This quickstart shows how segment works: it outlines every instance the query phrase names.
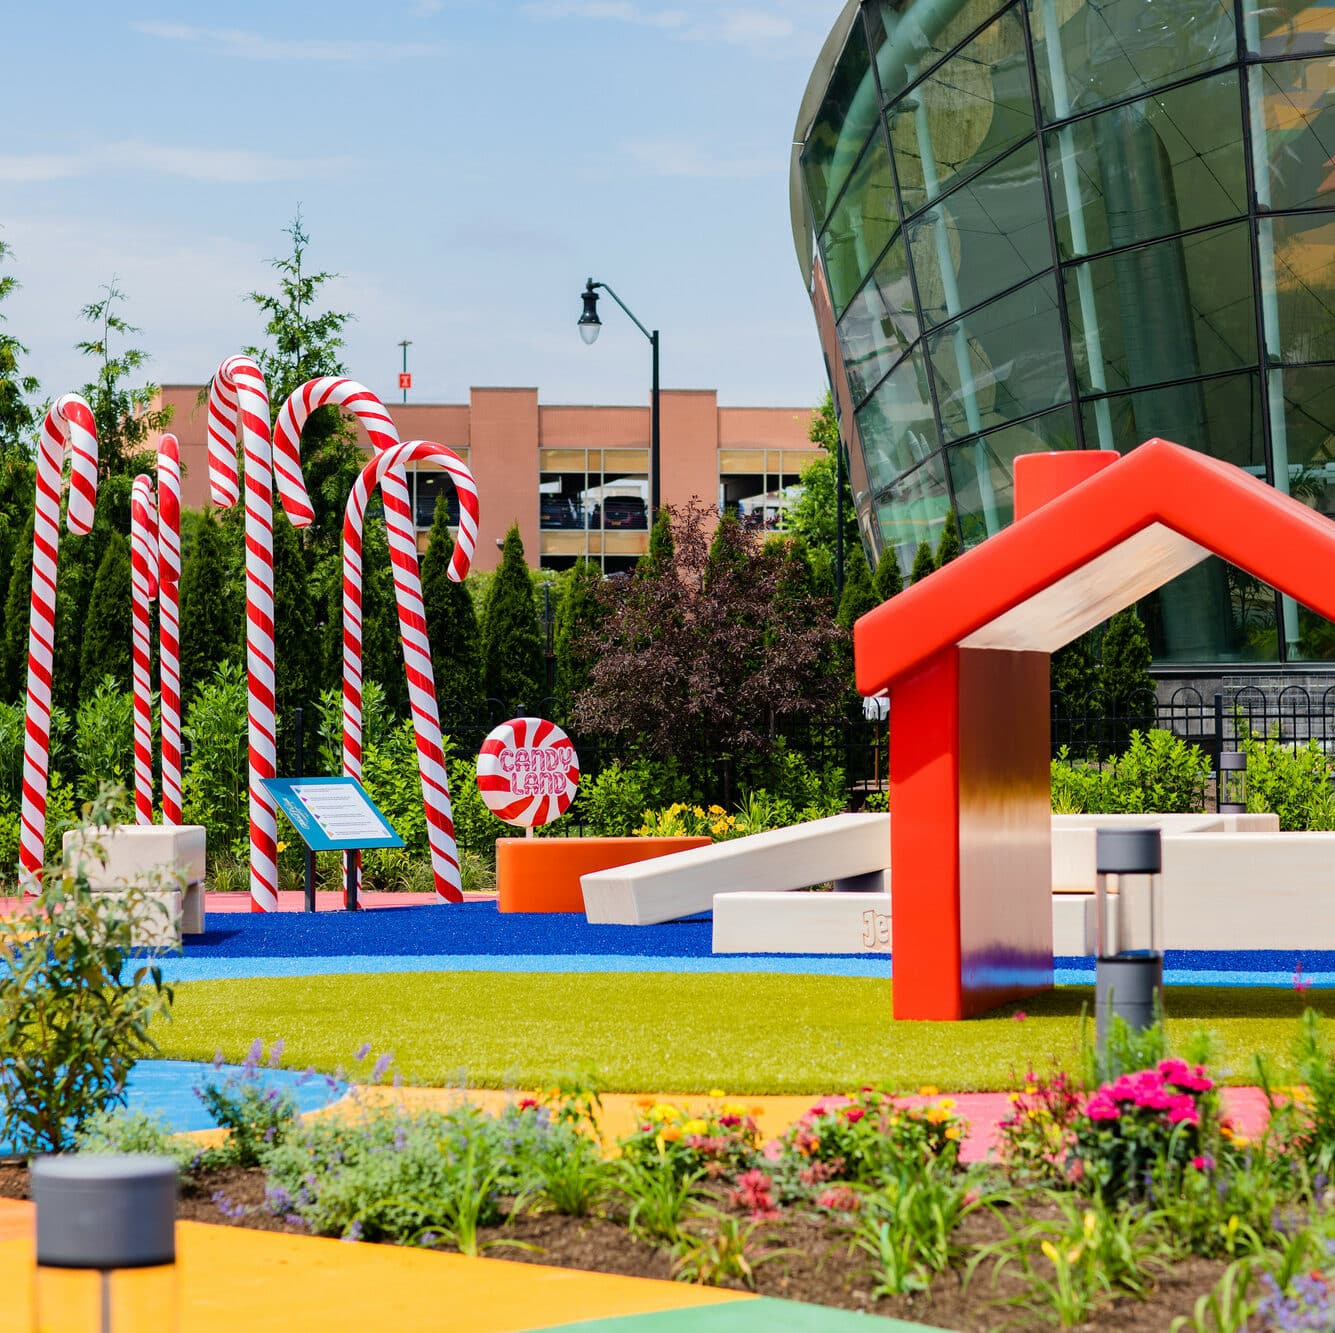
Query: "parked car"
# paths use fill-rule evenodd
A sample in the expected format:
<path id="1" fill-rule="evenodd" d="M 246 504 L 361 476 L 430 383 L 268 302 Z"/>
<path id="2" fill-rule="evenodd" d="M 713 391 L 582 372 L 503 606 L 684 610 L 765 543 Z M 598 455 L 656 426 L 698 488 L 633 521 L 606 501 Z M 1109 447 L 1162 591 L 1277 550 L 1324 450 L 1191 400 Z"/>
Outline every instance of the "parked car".
<path id="1" fill-rule="evenodd" d="M 603 528 L 608 529 L 643 529 L 647 527 L 647 508 L 644 500 L 638 497 L 609 497 L 604 502 L 602 508 Z"/>

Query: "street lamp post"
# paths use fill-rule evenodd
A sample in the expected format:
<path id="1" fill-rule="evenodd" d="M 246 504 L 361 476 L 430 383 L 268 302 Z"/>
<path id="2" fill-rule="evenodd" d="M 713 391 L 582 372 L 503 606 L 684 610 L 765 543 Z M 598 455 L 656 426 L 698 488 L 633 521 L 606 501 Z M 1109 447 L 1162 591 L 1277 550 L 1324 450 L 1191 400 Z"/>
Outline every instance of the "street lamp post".
<path id="1" fill-rule="evenodd" d="M 587 346 L 595 342 L 601 329 L 597 306 L 599 290 L 605 290 L 650 342 L 652 355 L 650 475 L 650 523 L 657 514 L 660 504 L 660 416 L 659 333 L 656 329 L 651 332 L 635 316 L 610 286 L 589 278 L 582 294 L 583 308 L 578 324 L 580 335 Z"/>

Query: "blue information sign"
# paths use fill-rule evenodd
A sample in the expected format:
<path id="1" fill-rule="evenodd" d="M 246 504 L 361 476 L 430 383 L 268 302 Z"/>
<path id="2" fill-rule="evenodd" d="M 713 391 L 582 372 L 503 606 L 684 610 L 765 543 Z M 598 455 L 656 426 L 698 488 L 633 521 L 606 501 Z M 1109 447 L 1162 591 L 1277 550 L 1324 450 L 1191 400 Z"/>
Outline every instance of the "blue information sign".
<path id="1" fill-rule="evenodd" d="M 311 851 L 347 851 L 372 848 L 401 848 L 404 843 L 358 781 L 349 777 L 264 778 L 263 782 Z"/>

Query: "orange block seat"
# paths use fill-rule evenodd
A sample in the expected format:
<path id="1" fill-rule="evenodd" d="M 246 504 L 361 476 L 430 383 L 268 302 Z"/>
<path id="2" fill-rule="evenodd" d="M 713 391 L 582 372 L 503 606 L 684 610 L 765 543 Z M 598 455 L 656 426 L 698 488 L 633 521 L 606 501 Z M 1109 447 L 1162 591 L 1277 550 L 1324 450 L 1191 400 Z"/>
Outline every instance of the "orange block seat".
<path id="1" fill-rule="evenodd" d="M 580 876 L 710 844 L 708 837 L 614 837 L 536 838 L 498 838 L 496 842 L 499 912 L 558 913 L 584 913 Z"/>

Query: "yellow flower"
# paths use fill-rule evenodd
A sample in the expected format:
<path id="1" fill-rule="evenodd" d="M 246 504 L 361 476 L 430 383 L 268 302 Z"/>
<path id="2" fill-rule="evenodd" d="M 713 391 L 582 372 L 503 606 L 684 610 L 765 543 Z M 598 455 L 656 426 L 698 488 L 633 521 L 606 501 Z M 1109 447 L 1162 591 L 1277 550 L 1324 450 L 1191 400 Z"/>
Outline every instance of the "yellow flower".
<path id="1" fill-rule="evenodd" d="M 280 853 L 287 850 L 288 844 L 284 841 L 280 841 L 276 844 L 277 850 Z"/>
<path id="2" fill-rule="evenodd" d="M 942 1109 L 949 1110 L 955 1107 L 956 1103 L 954 1099 L 950 1098 L 943 1098 L 936 1104 Z"/>
<path id="3" fill-rule="evenodd" d="M 712 1099 L 719 1100 L 726 1096 L 725 1090 L 720 1089 L 712 1089 L 707 1095 Z"/>
<path id="4" fill-rule="evenodd" d="M 1051 1241 L 1046 1239 L 1041 1242 L 1041 1251 L 1045 1257 L 1047 1257 L 1052 1264 L 1057 1265 L 1059 1261 L 1058 1251 Z"/>
<path id="5" fill-rule="evenodd" d="M 1087 1210 L 1084 1214 L 1083 1221 L 1083 1229 L 1086 1239 L 1092 1239 L 1097 1226 L 1097 1218 L 1095 1213 L 1091 1210 Z"/>
<path id="6" fill-rule="evenodd" d="M 951 1126 L 945 1130 L 945 1137 L 949 1140 L 957 1140 L 961 1137 L 961 1132 L 958 1126 Z"/>
<path id="7" fill-rule="evenodd" d="M 1031 1083 L 1032 1084 L 1026 1084 L 1024 1088 L 1024 1094 L 1031 1095 L 1036 1094 L 1038 1090 L 1037 1086 Z"/>
<path id="8" fill-rule="evenodd" d="M 691 1135 L 698 1135 L 706 1133 L 708 1128 L 706 1121 L 699 1118 L 693 1118 L 684 1122 L 681 1128 L 681 1132 Z"/>
<path id="9" fill-rule="evenodd" d="M 677 1107 L 663 1103 L 657 1103 L 649 1112 L 649 1118 L 652 1122 L 675 1121 L 682 1118 L 682 1113 Z"/>
<path id="10" fill-rule="evenodd" d="M 932 1107 L 927 1111 L 926 1116 L 927 1121 L 932 1124 L 939 1124 L 949 1119 L 949 1112 L 936 1107 Z"/>
<path id="11" fill-rule="evenodd" d="M 922 1085 L 918 1091 L 920 1096 L 925 1097 L 935 1097 L 939 1095 L 939 1089 L 934 1085 Z"/>
<path id="12" fill-rule="evenodd" d="M 1016 1092 L 1012 1092 L 1007 1096 L 1010 1103 L 1017 1103 L 1020 1098 L 1020 1094 Z"/>

